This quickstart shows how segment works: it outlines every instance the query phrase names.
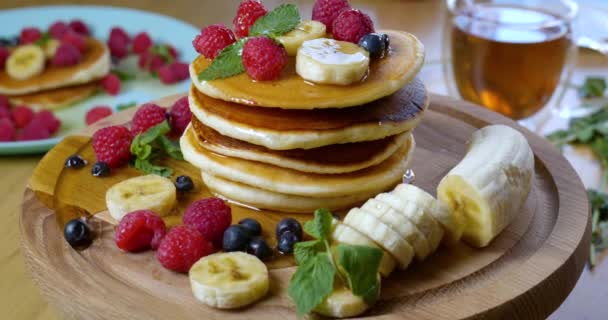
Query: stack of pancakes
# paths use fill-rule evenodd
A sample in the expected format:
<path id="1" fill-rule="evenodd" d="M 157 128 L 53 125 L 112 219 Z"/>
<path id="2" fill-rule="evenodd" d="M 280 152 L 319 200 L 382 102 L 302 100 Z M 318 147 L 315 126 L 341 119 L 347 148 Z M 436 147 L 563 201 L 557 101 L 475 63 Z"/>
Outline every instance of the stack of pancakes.
<path id="1" fill-rule="evenodd" d="M 93 38 L 87 38 L 88 47 L 81 61 L 76 65 L 61 67 L 48 63 L 42 73 L 29 79 L 19 80 L 11 78 L 4 69 L 0 69 L 0 95 L 8 96 L 11 102 L 16 105 L 26 105 L 32 108 L 54 110 L 65 107 L 84 99 L 95 93 L 99 86 L 97 81 L 109 73 L 111 64 L 109 50 L 103 42 Z"/>
<path id="2" fill-rule="evenodd" d="M 202 170 L 203 181 L 215 193 L 235 202 L 262 209 L 291 212 L 311 212 L 318 208 L 341 209 L 349 208 L 395 186 L 400 181 L 411 159 L 415 145 L 411 132 L 418 125 L 428 104 L 428 95 L 424 86 L 416 76 L 424 60 L 424 48 L 413 35 L 401 32 L 385 31 L 391 38 L 391 50 L 386 58 L 371 61 L 368 77 L 360 83 L 347 86 L 317 85 L 306 82 L 297 75 L 292 60 L 278 81 L 254 82 L 245 74 L 212 81 L 202 81 L 196 76 L 209 65 L 210 61 L 201 56 L 192 63 L 190 70 L 193 85 L 189 94 L 190 107 L 193 113 L 192 121 L 180 141 L 185 159 Z"/>

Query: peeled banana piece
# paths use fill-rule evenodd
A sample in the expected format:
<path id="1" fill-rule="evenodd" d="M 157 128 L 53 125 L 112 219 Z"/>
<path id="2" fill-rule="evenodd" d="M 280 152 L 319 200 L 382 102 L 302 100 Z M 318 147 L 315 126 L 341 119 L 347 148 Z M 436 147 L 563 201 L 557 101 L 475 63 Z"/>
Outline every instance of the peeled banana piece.
<path id="1" fill-rule="evenodd" d="M 315 83 L 324 84 L 347 85 L 361 81 L 368 71 L 370 62 L 369 53 L 364 49 L 353 43 L 324 38 L 320 38 L 312 40 L 304 41 L 297 51 L 296 62 L 296 72 L 304 79 Z"/>
<path id="2" fill-rule="evenodd" d="M 18 46 L 10 55 L 6 61 L 5 68 L 6 72 L 11 78 L 19 80 L 26 80 L 42 73 L 45 66 L 45 53 L 39 46 L 32 44 L 28 45 Z"/>
<path id="3" fill-rule="evenodd" d="M 261 299 L 269 292 L 269 277 L 266 265 L 255 256 L 242 252 L 227 252 L 225 253 L 216 253 L 202 258 L 191 267 L 189 274 L 191 288 L 196 299 L 212 307 L 226 309 L 239 308 L 253 303 Z"/>
<path id="4" fill-rule="evenodd" d="M 177 203 L 175 186 L 171 180 L 157 175 L 146 175 L 128 179 L 114 185 L 107 190 L 106 195 L 106 205 L 111 216 L 119 222 L 125 214 L 137 210 L 151 210 L 162 216 L 168 215 Z"/>
<path id="5" fill-rule="evenodd" d="M 297 26 L 291 31 L 283 35 L 276 38 L 277 41 L 283 45 L 286 51 L 289 56 L 296 56 L 298 50 L 301 46 L 304 41 L 306 41 L 325 37 L 326 33 L 326 26 L 322 23 L 318 21 L 312 20 L 304 20 Z"/>
<path id="6" fill-rule="evenodd" d="M 467 147 L 467 152 L 463 160 L 442 179 L 438 187 L 438 198 L 449 207 L 453 214 L 458 216 L 464 223 L 463 240 L 473 246 L 480 247 L 485 247 L 511 222 L 521 209 L 526 200 L 531 188 L 534 169 L 534 155 L 525 137 L 519 132 L 507 126 L 501 125 L 491 125 L 476 131 L 472 136 Z"/>
<path id="7" fill-rule="evenodd" d="M 361 314 L 367 310 L 369 306 L 361 297 L 354 295 L 345 285 L 338 284 L 330 295 L 319 305 L 315 307 L 314 312 L 328 317 L 339 318 L 344 318 L 353 317 Z"/>

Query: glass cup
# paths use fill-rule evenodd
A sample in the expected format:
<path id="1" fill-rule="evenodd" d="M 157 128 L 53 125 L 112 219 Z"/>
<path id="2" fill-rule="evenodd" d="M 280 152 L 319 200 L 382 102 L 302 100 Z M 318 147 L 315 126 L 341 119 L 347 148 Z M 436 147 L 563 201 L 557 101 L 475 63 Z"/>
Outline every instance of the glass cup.
<path id="1" fill-rule="evenodd" d="M 573 40 L 572 23 L 577 11 L 577 4 L 569 0 L 488 0 L 484 1 L 468 0 L 446 0 L 449 12 L 444 35 L 444 69 L 450 94 L 481 105 L 516 120 L 527 119 L 546 106 L 561 82 L 565 84 L 570 76 L 573 62 L 576 56 L 576 47 Z"/>

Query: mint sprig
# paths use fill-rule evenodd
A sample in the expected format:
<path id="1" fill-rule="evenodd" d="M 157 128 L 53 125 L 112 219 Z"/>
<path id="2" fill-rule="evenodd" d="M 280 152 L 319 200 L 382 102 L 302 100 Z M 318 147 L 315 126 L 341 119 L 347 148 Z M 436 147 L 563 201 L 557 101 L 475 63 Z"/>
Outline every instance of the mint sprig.
<path id="1" fill-rule="evenodd" d="M 263 16 L 259 18 L 249 30 L 249 36 L 267 36 L 273 38 L 280 36 L 292 30 L 300 23 L 301 19 L 298 8 L 292 4 L 282 4 Z"/>
<path id="2" fill-rule="evenodd" d="M 334 251 L 329 240 L 332 231 L 333 219 L 331 212 L 326 209 L 317 209 L 313 219 L 304 223 L 304 231 L 315 239 L 310 241 L 297 243 L 294 248 L 294 255 L 299 267 L 290 280 L 288 288 L 288 293 L 296 305 L 298 317 L 310 312 L 331 294 L 335 277 L 345 284 L 354 294 L 361 297 L 369 304 L 373 304 L 379 295 L 380 285 L 378 270 L 383 253 L 380 249 L 362 246 L 339 244 Z"/>
<path id="3" fill-rule="evenodd" d="M 130 149 L 131 153 L 135 158 L 133 162 L 134 167 L 148 174 L 154 174 L 165 177 L 171 176 L 173 172 L 171 168 L 160 166 L 152 162 L 163 155 L 171 157 L 178 160 L 183 160 L 183 156 L 178 144 L 165 136 L 171 129 L 166 120 L 161 123 L 150 128 L 146 131 L 137 135 L 133 140 Z"/>
<path id="4" fill-rule="evenodd" d="M 242 73 L 245 70 L 242 62 L 242 51 L 247 38 L 243 38 L 223 49 L 207 68 L 198 74 L 198 79 L 202 81 L 207 81 L 226 78 Z"/>

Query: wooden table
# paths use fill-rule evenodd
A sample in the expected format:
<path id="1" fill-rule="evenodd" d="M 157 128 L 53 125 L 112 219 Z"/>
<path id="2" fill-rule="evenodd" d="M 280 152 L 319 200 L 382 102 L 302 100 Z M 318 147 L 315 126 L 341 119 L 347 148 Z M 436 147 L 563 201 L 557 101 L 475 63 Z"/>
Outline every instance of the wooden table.
<path id="1" fill-rule="evenodd" d="M 40 156 L 0 157 L 0 171 L 4 183 L 0 184 L 0 272 L 0 309 L 5 319 L 58 319 L 60 314 L 43 300 L 27 273 L 19 249 L 19 237 L 18 220 L 23 190 Z M 421 77 L 430 90 L 437 93 L 447 93 L 442 70 L 441 52 L 442 22 L 445 13 L 444 0 L 411 1 L 384 0 L 376 1 L 362 1 L 350 0 L 352 5 L 363 9 L 371 14 L 377 25 L 383 28 L 403 29 L 418 35 L 427 48 L 427 64 L 421 73 Z M 221 22 L 229 25 L 234 14 L 238 1 L 183 0 L 165 1 L 147 1 L 94 0 L 90 1 L 70 1 L 74 4 L 91 4 L 125 6 L 151 11 L 155 11 L 181 19 L 198 26 Z M 549 319 L 604 319 L 608 311 L 603 307 L 605 298 L 608 294 L 608 263 L 604 263 L 591 272 L 585 271 L 575 289 L 561 307 Z M 595 160 L 582 150 L 569 150 L 567 155 L 588 187 L 596 187 L 599 182 L 598 174 L 599 166 Z M 589 74 L 608 76 L 608 59 L 593 53 L 581 52 L 575 74 L 575 82 L 579 81 Z M 50 4 L 54 1 L 36 0 L 2 0 L 0 4 L 0 9 L 25 6 Z M 304 17 L 309 16 L 313 1 L 289 1 L 300 6 Z M 581 1 L 585 5 L 599 6 L 608 12 L 608 3 L 602 0 Z M 559 119 L 552 117 L 544 131 L 548 131 L 565 124 Z M 577 104 L 575 94 L 568 94 L 565 103 Z M 272 0 L 265 0 L 266 7 L 273 7 L 282 1 Z"/>

